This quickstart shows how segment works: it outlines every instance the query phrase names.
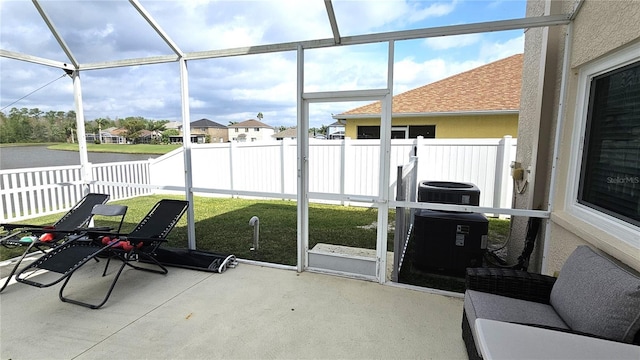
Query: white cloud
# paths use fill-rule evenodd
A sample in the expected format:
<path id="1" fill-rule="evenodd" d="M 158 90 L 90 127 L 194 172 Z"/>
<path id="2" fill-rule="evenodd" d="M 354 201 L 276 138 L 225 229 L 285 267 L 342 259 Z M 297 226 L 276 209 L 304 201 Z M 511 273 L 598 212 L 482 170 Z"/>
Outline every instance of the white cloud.
<path id="1" fill-rule="evenodd" d="M 490 62 L 516 54 L 524 52 L 524 33 L 518 36 L 507 40 L 503 42 L 483 43 L 483 44 L 480 50 L 480 58 L 486 59 Z"/>
<path id="2" fill-rule="evenodd" d="M 439 17 L 447 15 L 454 11 L 456 5 L 456 1 L 449 3 L 436 3 L 422 9 L 419 8 L 418 4 L 415 4 L 412 8 L 413 11 L 409 14 L 409 21 L 412 23 L 417 22 L 433 17 Z"/>
<path id="3" fill-rule="evenodd" d="M 448 61 L 441 58 L 432 59 L 422 62 L 416 62 L 414 58 L 405 58 L 395 63 L 394 78 L 394 94 L 398 94 L 451 76 L 474 68 L 483 65 L 483 62 L 475 60 L 453 61 Z"/>

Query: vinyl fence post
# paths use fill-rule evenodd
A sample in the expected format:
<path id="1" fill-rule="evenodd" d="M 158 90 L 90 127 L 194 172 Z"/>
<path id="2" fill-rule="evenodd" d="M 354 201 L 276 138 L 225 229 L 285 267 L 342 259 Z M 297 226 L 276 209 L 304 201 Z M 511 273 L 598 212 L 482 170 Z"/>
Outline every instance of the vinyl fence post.
<path id="1" fill-rule="evenodd" d="M 508 184 L 510 173 L 510 164 L 512 144 L 512 136 L 506 135 L 499 141 L 497 154 L 496 155 L 496 161 L 493 206 L 495 208 L 500 208 L 507 207 L 507 199 L 509 198 L 509 194 L 507 194 L 508 188 L 507 184 Z"/>
<path id="2" fill-rule="evenodd" d="M 236 147 L 236 142 L 237 141 L 233 140 L 230 142 L 229 149 L 229 186 L 230 190 L 234 191 L 234 158 L 233 154 Z M 233 194 L 231 197 L 234 198 Z"/>

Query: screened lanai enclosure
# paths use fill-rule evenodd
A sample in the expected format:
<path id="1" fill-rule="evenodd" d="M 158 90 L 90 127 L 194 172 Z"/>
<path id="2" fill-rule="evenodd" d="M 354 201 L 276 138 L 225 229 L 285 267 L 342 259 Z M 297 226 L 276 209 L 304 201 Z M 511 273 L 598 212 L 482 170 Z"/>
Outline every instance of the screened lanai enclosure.
<path id="1" fill-rule="evenodd" d="M 90 118 L 145 114 L 151 118 L 180 120 L 184 138 L 179 167 L 184 186 L 126 184 L 119 186 L 151 188 L 155 191 L 178 191 L 193 204 L 195 194 L 252 197 L 295 200 L 297 208 L 297 271 L 315 270 L 386 282 L 390 271 L 397 271 L 402 245 L 393 250 L 388 244 L 393 234 L 389 220 L 390 210 L 428 209 L 549 218 L 547 211 L 467 205 L 449 205 L 416 201 L 414 197 L 398 197 L 397 189 L 402 180 L 392 162 L 392 97 L 409 89 L 408 77 L 423 76 L 422 85 L 437 79 L 426 70 L 443 67 L 450 75 L 508 55 L 504 50 L 511 38 L 521 42 L 519 52 L 523 52 L 523 32 L 530 28 L 542 28 L 570 24 L 571 14 L 524 17 L 525 2 L 510 2 L 509 6 L 520 6 L 520 16 L 506 17 L 499 7 L 465 15 L 465 22 L 445 20 L 439 16 L 452 11 L 460 2 L 385 1 L 363 2 L 322 0 L 304 1 L 31 1 L 2 1 L 2 39 L 0 52 L 3 88 L 2 106 L 52 79 L 69 76 L 42 91 L 61 108 L 74 108 L 84 186 L 100 185 L 90 175 L 84 124 Z M 223 124 L 251 119 L 258 113 L 297 128 L 294 191 L 285 195 L 262 190 L 223 190 L 202 182 L 194 183 L 195 174 L 204 171 L 202 159 L 195 161 L 189 123 L 205 116 Z M 371 155 L 377 159 L 377 179 L 368 195 L 310 186 L 310 179 L 325 175 L 311 172 L 309 165 L 323 155 L 310 152 L 309 130 L 335 114 L 375 101 L 381 102 L 381 113 L 375 114 L 381 137 Z M 369 207 L 377 212 L 375 250 L 369 259 L 336 250 L 323 259 L 309 245 L 309 202 L 329 202 Z M 477 50 L 484 60 L 447 67 L 465 48 L 441 57 L 437 54 L 470 41 L 486 41 L 503 34 L 505 39 Z M 188 248 L 196 248 L 200 236 L 194 226 L 194 207 L 188 207 Z M 37 102 L 18 103 L 17 107 L 44 107 Z M 11 92 L 4 90 L 9 83 L 18 84 Z M 428 159 L 419 159 L 419 166 L 429 166 Z M 257 98 L 265 100 L 259 109 L 254 103 Z M 359 186 L 368 179 L 351 179 Z M 247 176 L 262 177 L 248 169 Z M 407 233 L 399 233 L 395 239 L 405 238 Z M 413 67 L 421 67 L 423 72 L 412 72 Z M 407 151 L 405 165 L 411 162 Z M 425 61 L 424 52 L 432 55 Z"/>

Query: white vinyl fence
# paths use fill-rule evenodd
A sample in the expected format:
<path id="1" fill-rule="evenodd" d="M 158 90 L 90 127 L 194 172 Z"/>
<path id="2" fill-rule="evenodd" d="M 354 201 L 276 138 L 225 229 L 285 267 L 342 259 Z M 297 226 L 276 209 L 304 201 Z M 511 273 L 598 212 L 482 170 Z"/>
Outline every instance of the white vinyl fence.
<path id="1" fill-rule="evenodd" d="M 396 168 L 408 162 L 411 155 L 419 157 L 418 180 L 469 182 L 476 184 L 481 190 L 480 207 L 511 207 L 512 183 L 510 179 L 510 162 L 515 160 L 516 140 L 506 137 L 502 139 L 424 139 L 392 140 L 391 153 L 390 194 L 395 194 Z M 255 196 L 295 198 L 297 182 L 297 157 L 296 142 L 291 140 L 274 142 L 209 144 L 192 145 L 192 180 L 195 191 L 242 196 Z M 378 197 L 380 140 L 321 140 L 311 139 L 309 147 L 310 199 L 316 193 L 323 193 L 352 196 Z M 152 160 L 151 171 L 151 184 L 184 187 L 185 181 L 182 150 L 178 150 L 165 156 Z"/>
<path id="2" fill-rule="evenodd" d="M 161 157 L 145 161 L 99 164 L 90 164 L 91 176 L 88 185 L 82 182 L 80 166 L 4 170 L 0 170 L 0 222 L 10 222 L 67 210 L 81 198 L 85 186 L 92 192 L 103 192 L 111 195 L 111 200 L 123 199 L 168 190 L 178 191 L 185 186 L 185 170 L 183 149 L 178 149 Z M 267 142 L 208 144 L 193 144 L 191 154 L 193 189 L 199 194 L 295 199 L 297 190 L 297 145 L 295 140 Z M 469 182 L 476 184 L 481 189 L 480 206 L 491 207 L 510 207 L 512 194 L 509 163 L 515 159 L 516 141 L 508 137 L 501 139 L 425 139 L 392 140 L 391 153 L 390 194 L 395 194 L 396 170 L 398 165 L 406 164 L 413 155 L 419 158 L 417 180 Z M 310 199 L 321 198 L 318 194 L 333 194 L 346 203 L 350 197 L 378 198 L 380 140 L 309 140 Z"/>
<path id="3" fill-rule="evenodd" d="M 0 170 L 0 223 L 12 222 L 65 211 L 74 206 L 84 195 L 85 188 L 92 192 L 109 194 L 111 201 L 135 197 L 152 193 L 151 189 L 129 187 L 125 184 L 148 184 L 150 163 L 146 161 L 133 161 L 116 163 L 89 164 L 91 176 L 91 180 L 118 183 L 113 185 L 102 185 L 86 184 L 81 175 L 81 165 Z"/>

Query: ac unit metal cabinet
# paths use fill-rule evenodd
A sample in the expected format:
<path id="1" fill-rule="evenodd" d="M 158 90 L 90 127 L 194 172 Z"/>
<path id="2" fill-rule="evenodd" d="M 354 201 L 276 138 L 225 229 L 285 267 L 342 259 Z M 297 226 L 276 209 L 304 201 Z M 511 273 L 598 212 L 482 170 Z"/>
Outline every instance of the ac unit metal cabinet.
<path id="1" fill-rule="evenodd" d="M 464 275 L 466 267 L 478 267 L 482 266 L 484 252 L 487 247 L 488 219 L 482 214 L 474 213 L 448 212 L 425 210 L 421 210 L 415 214 L 414 225 L 414 249 L 415 253 L 413 263 L 418 268 L 425 271 L 438 271 L 456 275 Z"/>

